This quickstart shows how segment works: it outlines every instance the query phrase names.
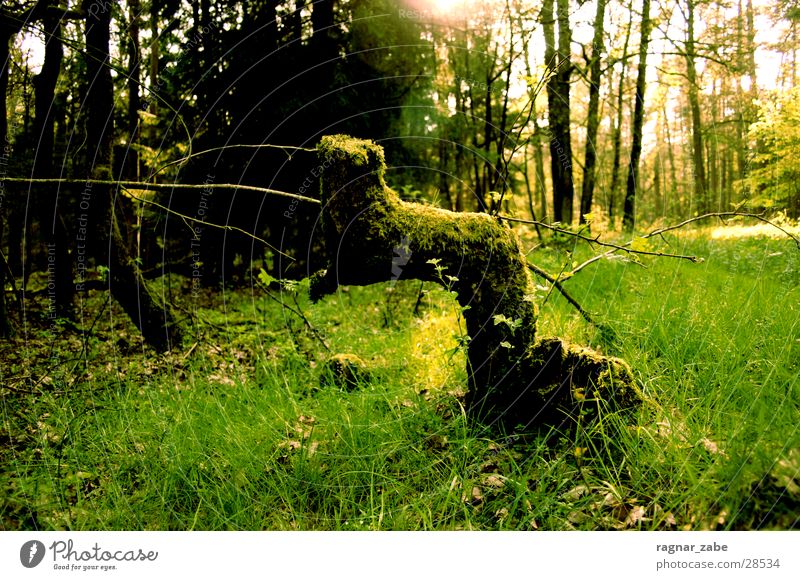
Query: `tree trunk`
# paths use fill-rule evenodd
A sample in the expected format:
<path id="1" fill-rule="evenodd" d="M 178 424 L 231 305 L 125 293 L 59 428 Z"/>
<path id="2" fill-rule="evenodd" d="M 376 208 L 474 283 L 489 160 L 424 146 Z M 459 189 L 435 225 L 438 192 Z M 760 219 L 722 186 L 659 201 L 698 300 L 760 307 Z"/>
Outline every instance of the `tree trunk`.
<path id="1" fill-rule="evenodd" d="M 2 115 L 0 115 L 0 184 L 5 177 L 10 151 L 8 135 L 7 102 L 7 96 L 11 39 L 15 36 L 16 31 L 6 25 L 5 18 L 0 23 L 0 99 L 2 99 Z M 0 337 L 5 338 L 10 336 L 13 330 L 10 323 L 5 298 L 6 265 L 0 262 Z M 6 209 L 5 202 L 6 198 L 4 189 L 0 189 L 0 250 L 2 250 L 2 242 L 4 235 Z"/>
<path id="2" fill-rule="evenodd" d="M 3 100 L 3 114 L 0 127 L 0 135 L 4 166 L 8 163 L 10 152 L 10 140 L 8 134 L 7 100 L 10 60 L 10 44 L 20 29 L 21 24 L 24 20 L 8 14 L 0 12 L 0 91 L 0 96 Z M 12 199 L 6 199 L 9 217 L 8 232 L 8 250 L 6 257 L 11 272 L 16 276 L 21 276 L 25 273 L 23 256 L 25 251 L 23 247 L 23 233 L 26 229 L 26 221 L 24 217 L 24 202 L 16 197 Z M 26 99 L 25 129 L 27 133 L 28 108 Z M 6 211 L 2 210 L 0 214 L 0 219 L 5 219 Z M 4 282 L 6 273 L 4 269 L 0 275 Z M 27 96 L 27 86 L 22 90 Z M 24 78 L 28 79 L 27 70 Z"/>
<path id="3" fill-rule="evenodd" d="M 99 237 L 89 247 L 97 250 L 98 263 L 106 262 L 109 268 L 111 294 L 142 333 L 145 340 L 159 351 L 164 351 L 180 343 L 181 331 L 168 304 L 149 289 L 137 265 L 128 252 L 125 240 L 128 235 L 126 224 L 119 218 L 124 212 L 122 199 L 114 190 L 96 188 L 87 192 L 96 209 Z M 94 155 L 90 155 L 87 170 L 89 176 L 96 179 L 108 179 L 111 173 L 111 145 L 113 133 L 113 87 L 108 64 L 111 14 L 109 5 L 97 4 L 89 0 L 84 0 L 84 9 L 87 13 L 86 32 L 88 91 L 86 98 L 87 114 L 87 147 Z"/>
<path id="4" fill-rule="evenodd" d="M 545 0 L 541 17 L 545 38 L 545 59 L 550 75 L 547 85 L 552 180 L 553 184 L 553 210 L 555 222 L 572 223 L 574 188 L 573 180 L 570 123 L 570 79 L 572 66 L 571 61 L 571 31 L 569 25 L 569 0 L 557 0 L 558 19 L 558 48 L 556 48 L 553 11 L 553 0 Z"/>
<path id="5" fill-rule="evenodd" d="M 534 133 L 535 137 L 534 144 L 534 154 L 536 173 L 536 184 L 540 202 L 541 212 L 541 219 L 546 222 L 548 221 L 548 210 L 546 182 L 544 163 L 544 157 L 541 140 L 542 131 L 534 117 Z"/>
<path id="6" fill-rule="evenodd" d="M 128 0 L 129 18 L 128 39 L 128 134 L 128 146 L 126 152 L 124 179 L 136 181 L 139 179 L 139 154 L 136 146 L 139 136 L 139 113 L 141 106 L 141 100 L 139 92 L 141 61 L 140 41 L 139 37 L 140 31 L 140 0 Z"/>
<path id="7" fill-rule="evenodd" d="M 35 107 L 33 129 L 35 151 L 30 153 L 34 156 L 33 173 L 34 178 L 53 178 L 54 128 L 57 106 L 55 92 L 62 64 L 63 54 L 61 18 L 54 10 L 46 9 L 55 7 L 55 3 L 51 0 L 44 11 L 42 22 L 45 33 L 45 56 L 41 71 L 33 80 L 35 99 Z M 46 247 L 48 270 L 48 295 L 51 301 L 50 317 L 73 317 L 74 292 L 72 260 L 69 251 L 71 242 L 58 207 L 58 187 L 45 187 L 38 191 L 38 219 Z"/>
<path id="8" fill-rule="evenodd" d="M 581 199 L 580 223 L 586 223 L 585 215 L 591 213 L 595 183 L 596 147 L 596 142 L 599 125 L 599 101 L 601 74 L 601 61 L 604 48 L 604 17 L 606 0 L 598 0 L 596 9 L 589 84 L 589 107 L 587 121 L 587 131 L 584 170 Z"/>
<path id="9" fill-rule="evenodd" d="M 158 3 L 150 1 L 150 26 L 151 42 L 149 54 L 149 71 L 150 91 L 148 95 L 149 109 L 148 111 L 156 120 L 159 112 L 158 93 L 160 84 L 159 73 L 160 65 L 159 61 L 160 57 L 159 42 L 159 18 Z M 159 131 L 156 123 L 151 123 L 148 137 L 152 146 L 157 146 L 159 142 Z"/>
<path id="10" fill-rule="evenodd" d="M 542 131 L 538 121 L 538 113 L 536 107 L 536 95 L 533 87 L 528 86 L 528 94 L 531 101 L 531 121 L 533 125 L 533 133 L 530 143 L 534 148 L 534 154 L 536 185 L 536 189 L 539 200 L 541 211 L 541 220 L 546 222 L 548 218 L 547 189 L 546 186 L 543 154 L 542 149 Z M 531 55 L 530 46 L 526 36 L 523 40 L 523 53 L 525 61 L 525 67 L 526 73 L 529 78 L 533 78 L 532 70 L 530 61 Z"/>
<path id="11" fill-rule="evenodd" d="M 622 128 L 624 104 L 624 92 L 627 63 L 628 49 L 633 20 L 633 12 L 632 9 L 626 32 L 622 55 L 620 60 L 621 66 L 616 102 L 616 118 L 614 123 L 613 142 L 613 152 L 612 175 L 609 197 L 609 220 L 612 230 L 615 226 L 615 202 L 619 186 L 620 168 L 621 164 Z"/>
<path id="12" fill-rule="evenodd" d="M 692 156 L 694 176 L 694 193 L 698 208 L 701 213 L 708 209 L 708 203 L 705 168 L 703 154 L 703 143 L 701 114 L 699 102 L 699 88 L 697 82 L 695 40 L 694 32 L 695 14 L 695 0 L 687 0 L 687 35 L 684 49 L 687 70 L 688 96 L 691 116 L 692 146 Z"/>
<path id="13" fill-rule="evenodd" d="M 639 165 L 642 147 L 642 131 L 644 116 L 644 99 L 646 87 L 646 60 L 650 34 L 651 22 L 649 16 L 650 0 L 643 0 L 642 7 L 641 38 L 640 42 L 634 115 L 633 121 L 631 153 L 623 214 L 623 227 L 625 231 L 631 232 L 635 224 L 635 203 L 637 192 L 639 188 Z"/>
<path id="14" fill-rule="evenodd" d="M 403 201 L 385 185 L 383 150 L 371 142 L 331 135 L 321 140 L 318 150 L 323 172 L 321 222 L 329 268 L 311 277 L 311 298 L 317 300 L 336 291 L 339 285 L 366 285 L 392 279 L 392 260 L 400 243 L 409 249 L 409 259 L 403 268 L 403 277 L 441 283 L 456 293 L 466 323 L 469 390 L 465 401 L 470 416 L 511 427 L 554 419 L 559 406 L 575 409 L 583 389 L 599 390 L 602 397 L 628 408 L 641 401 L 626 364 L 552 339 L 536 340 L 537 307 L 532 300 L 534 284 L 517 234 L 489 215 L 474 213 L 457 213 Z"/>
<path id="15" fill-rule="evenodd" d="M 315 47 L 316 58 L 318 62 L 335 57 L 336 49 L 336 41 L 337 31 L 334 25 L 334 0 L 318 0 L 312 4 L 311 22 L 312 21 L 313 36 L 311 41 Z"/>

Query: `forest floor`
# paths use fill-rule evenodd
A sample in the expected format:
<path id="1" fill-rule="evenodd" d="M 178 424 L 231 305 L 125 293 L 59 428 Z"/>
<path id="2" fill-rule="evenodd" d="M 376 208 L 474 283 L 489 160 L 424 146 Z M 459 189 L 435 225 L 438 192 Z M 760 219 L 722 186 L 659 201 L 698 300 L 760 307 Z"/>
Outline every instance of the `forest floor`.
<path id="1" fill-rule="evenodd" d="M 162 356 L 145 347 L 122 311 L 101 292 L 90 292 L 80 311 L 79 332 L 58 322 L 50 324 L 41 294 L 28 304 L 25 327 L 14 340 L 0 343 L 2 419 L 0 430 L 0 529 L 403 530 L 789 529 L 799 527 L 800 499 L 800 253 L 791 240 L 706 229 L 666 236 L 672 252 L 702 256 L 704 263 L 646 257 L 635 263 L 621 257 L 595 263 L 564 283 L 577 301 L 615 332 L 599 333 L 541 279 L 541 335 L 556 335 L 626 359 L 650 401 L 632 418 L 605 413 L 595 423 L 520 433 L 489 431 L 467 420 L 461 405 L 466 379 L 456 301 L 441 288 L 413 281 L 343 289 L 315 305 L 297 288 L 206 291 L 190 300 L 189 279 L 165 280 L 192 326 L 185 344 Z M 554 274 L 591 256 L 591 250 L 566 238 L 530 253 L 531 259 Z M 358 356 L 368 369 L 349 384 L 335 379 L 324 360 L 340 352 Z"/>

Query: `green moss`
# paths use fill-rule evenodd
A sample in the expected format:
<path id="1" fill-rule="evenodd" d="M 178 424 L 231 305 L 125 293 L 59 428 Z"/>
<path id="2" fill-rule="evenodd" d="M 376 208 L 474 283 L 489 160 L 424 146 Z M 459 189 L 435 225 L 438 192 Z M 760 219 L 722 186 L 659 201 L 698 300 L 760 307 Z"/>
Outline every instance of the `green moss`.
<path id="1" fill-rule="evenodd" d="M 320 378 L 320 381 L 323 386 L 335 386 L 339 388 L 350 390 L 355 388 L 360 384 L 368 380 L 370 375 L 367 364 L 357 355 L 346 353 L 338 353 L 331 356 L 324 364 Z"/>
<path id="2" fill-rule="evenodd" d="M 555 339 L 536 342 L 537 307 L 528 297 L 534 294 L 534 283 L 516 233 L 499 220 L 486 214 L 453 212 L 401 200 L 384 182 L 385 163 L 382 149 L 373 143 L 338 135 L 323 138 L 318 148 L 324 173 L 322 192 L 322 223 L 330 265 L 325 275 L 313 281 L 312 288 L 315 297 L 334 291 L 338 284 L 366 285 L 391 279 L 396 248 L 408 246 L 408 259 L 402 266 L 403 277 L 444 283 L 455 292 L 464 312 L 469 340 L 470 387 L 466 402 L 470 409 L 483 418 L 517 422 L 541 415 L 540 410 L 557 399 L 569 398 L 570 385 L 586 390 L 592 385 L 629 382 L 631 374 L 620 360 L 608 359 L 590 351 L 566 345 Z"/>

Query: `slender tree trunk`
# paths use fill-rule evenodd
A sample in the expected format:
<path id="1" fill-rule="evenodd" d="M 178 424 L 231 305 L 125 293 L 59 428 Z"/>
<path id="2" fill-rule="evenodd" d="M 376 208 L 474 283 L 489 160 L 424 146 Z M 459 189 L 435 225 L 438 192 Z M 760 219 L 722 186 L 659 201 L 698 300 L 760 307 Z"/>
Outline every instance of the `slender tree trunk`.
<path id="1" fill-rule="evenodd" d="M 625 231 L 631 232 L 635 224 L 635 202 L 638 190 L 640 190 L 639 175 L 639 166 L 642 147 L 642 131 L 644 116 L 644 99 L 646 87 L 646 61 L 649 42 L 651 23 L 649 15 L 650 5 L 650 0 L 643 0 L 642 7 L 641 37 L 639 51 L 639 56 L 633 124 L 631 154 L 623 213 L 623 227 Z"/>
<path id="2" fill-rule="evenodd" d="M 128 39 L 128 94 L 128 144 L 125 178 L 131 180 L 139 180 L 139 155 L 136 146 L 139 136 L 139 111 L 141 107 L 141 100 L 139 92 L 140 80 L 141 56 L 139 35 L 140 31 L 140 0 L 128 0 L 129 18 Z"/>
<path id="3" fill-rule="evenodd" d="M 550 138 L 551 167 L 553 186 L 553 209 L 555 222 L 572 223 L 574 191 L 570 126 L 570 78 L 572 70 L 571 57 L 571 32 L 569 22 L 569 0 L 557 0 L 558 44 L 556 49 L 553 10 L 553 0 L 545 0 L 541 16 L 545 38 L 545 61 L 551 75 L 547 84 Z"/>
<path id="4" fill-rule="evenodd" d="M 535 176 L 536 189 L 539 200 L 541 212 L 541 220 L 546 222 L 548 218 L 547 189 L 546 188 L 544 164 L 542 149 L 542 131 L 538 121 L 538 113 L 536 107 L 536 95 L 533 88 L 529 87 L 529 97 L 531 100 L 531 121 L 533 125 L 533 134 L 531 140 L 534 150 Z M 530 60 L 531 57 L 528 38 L 526 36 L 523 40 L 523 56 L 525 60 L 526 73 L 529 78 L 533 78 L 532 70 Z"/>
<path id="5" fill-rule="evenodd" d="M 122 198 L 115 191 L 104 188 L 97 188 L 91 191 L 91 202 L 97 209 L 99 238 L 93 247 L 99 250 L 98 263 L 107 262 L 110 272 L 110 289 L 112 295 L 139 329 L 147 342 L 161 352 L 179 343 L 181 335 L 180 329 L 169 306 L 149 289 L 138 266 L 128 252 L 125 240 L 128 234 L 125 223 L 119 216 L 124 213 Z M 97 179 L 108 179 L 111 173 L 111 145 L 113 134 L 113 85 L 108 64 L 109 56 L 111 14 L 110 5 L 96 4 L 89 0 L 84 0 L 84 9 L 87 14 L 86 33 L 88 92 L 86 97 L 87 115 L 87 146 L 90 152 L 87 174 Z"/>
<path id="6" fill-rule="evenodd" d="M 2 99 L 2 115 L 0 115 L 0 184 L 6 175 L 6 168 L 9 160 L 10 150 L 8 135 L 7 97 L 10 51 L 10 42 L 17 32 L 7 25 L 4 18 L 0 23 L 0 99 Z M 9 320 L 5 297 L 6 268 L 4 263 L 0 263 L 0 337 L 5 338 L 11 336 L 13 330 Z M 4 235 L 5 222 L 7 210 L 5 192 L 0 189 L 0 250 L 3 249 L 2 242 Z"/>
<path id="7" fill-rule="evenodd" d="M 8 134 L 7 100 L 10 60 L 10 44 L 20 29 L 20 21 L 10 15 L 0 14 L 0 86 L 4 109 L 0 128 L 1 146 L 3 151 L 5 161 L 7 165 L 10 153 L 10 140 Z M 6 256 L 10 270 L 16 276 L 22 276 L 25 271 L 25 254 L 24 233 L 26 229 L 26 221 L 24 217 L 24 201 L 16 198 L 7 199 L 9 220 L 8 229 L 8 250 Z M 25 102 L 24 128 L 26 134 L 28 130 L 29 108 L 28 104 L 27 73 L 27 68 L 24 77 L 23 93 Z M 0 220 L 5 218 L 6 212 L 0 210 Z M 4 277 L 6 274 L 4 270 L 0 275 Z"/>
<path id="8" fill-rule="evenodd" d="M 688 96 L 691 116 L 692 144 L 692 154 L 695 198 L 697 202 L 698 209 L 702 212 L 709 208 L 708 199 L 704 156 L 701 114 L 699 100 L 699 88 L 697 83 L 695 37 L 694 27 L 695 23 L 695 6 L 696 0 L 687 0 L 687 35 L 684 49 L 687 70 Z"/>
<path id="9" fill-rule="evenodd" d="M 709 210 L 722 211 L 720 198 L 719 177 L 719 165 L 718 130 L 718 96 L 716 83 L 716 79 L 713 79 L 711 93 L 709 97 L 710 103 L 711 125 L 711 131 L 707 140 L 708 180 L 708 184 Z"/>
<path id="10" fill-rule="evenodd" d="M 39 178 L 53 178 L 53 164 L 55 131 L 54 127 L 57 107 L 55 93 L 63 58 L 63 52 L 61 19 L 55 11 L 46 9 L 55 7 L 55 3 L 51 0 L 43 14 L 42 22 L 45 33 L 45 56 L 41 71 L 34 79 L 35 105 L 33 132 L 35 143 L 33 176 Z M 73 312 L 74 289 L 71 257 L 69 250 L 71 243 L 58 206 L 58 188 L 48 186 L 39 190 L 38 216 L 46 248 L 48 281 L 48 293 L 52 288 L 53 294 L 49 294 L 52 304 L 51 316 L 72 318 Z"/>
<path id="11" fill-rule="evenodd" d="M 601 76 L 601 61 L 604 48 L 604 23 L 606 0 L 597 0 L 596 14 L 595 18 L 589 84 L 589 107 L 587 121 L 587 131 L 584 170 L 581 199 L 580 223 L 586 223 L 585 215 L 591 213 L 595 183 L 596 143 L 599 124 L 599 100 Z"/>
<path id="12" fill-rule="evenodd" d="M 335 21 L 334 0 L 318 0 L 312 4 L 312 12 L 311 16 L 313 33 L 312 42 L 316 49 L 316 57 L 318 61 L 326 60 L 335 56 L 336 46 L 336 30 L 334 26 Z"/>
<path id="13" fill-rule="evenodd" d="M 665 213 L 662 192 L 662 185 L 661 181 L 662 177 L 662 161 L 660 152 L 657 152 L 654 159 L 653 175 L 654 195 L 654 208 L 656 217 L 663 217 L 664 213 Z"/>
<path id="14" fill-rule="evenodd" d="M 544 162 L 544 155 L 542 149 L 542 141 L 541 143 L 542 130 L 534 116 L 534 133 L 535 137 L 534 148 L 534 154 L 536 173 L 536 185 L 538 193 L 541 211 L 541 219 L 548 222 L 548 208 L 546 182 Z"/>
<path id="15" fill-rule="evenodd" d="M 150 6 L 150 24 L 151 42 L 149 54 L 149 70 L 150 92 L 148 95 L 149 101 L 149 113 L 156 119 L 159 111 L 158 96 L 160 60 L 159 39 L 159 18 L 158 3 L 151 1 Z M 150 124 L 149 137 L 151 144 L 155 146 L 158 142 L 158 128 L 155 122 Z"/>
<path id="16" fill-rule="evenodd" d="M 620 58 L 621 67 L 616 98 L 616 118 L 614 124 L 613 138 L 612 143 L 613 151 L 612 174 L 609 196 L 609 220 L 612 230 L 615 226 L 616 213 L 615 203 L 619 187 L 621 161 L 622 133 L 622 129 L 624 105 L 624 93 L 627 64 L 628 49 L 631 31 L 633 23 L 633 12 L 632 9 L 626 32 L 621 59 Z"/>
<path id="17" fill-rule="evenodd" d="M 670 186 L 668 189 L 672 207 L 671 211 L 677 216 L 680 212 L 681 208 L 677 193 L 677 174 L 672 141 L 671 136 L 670 120 L 666 108 L 666 101 L 662 109 L 664 131 L 667 149 L 668 159 L 670 167 Z"/>

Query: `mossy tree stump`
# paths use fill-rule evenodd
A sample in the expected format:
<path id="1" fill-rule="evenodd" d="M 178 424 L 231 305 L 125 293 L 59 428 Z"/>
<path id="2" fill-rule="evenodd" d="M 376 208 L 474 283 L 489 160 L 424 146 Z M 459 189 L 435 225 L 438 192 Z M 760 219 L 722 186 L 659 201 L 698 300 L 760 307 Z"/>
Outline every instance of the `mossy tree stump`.
<path id="1" fill-rule="evenodd" d="M 443 283 L 455 291 L 465 319 L 469 340 L 467 351 L 469 386 L 466 402 L 469 413 L 487 422 L 498 421 L 507 426 L 526 425 L 554 419 L 556 410 L 582 403 L 600 393 L 601 398 L 625 407 L 634 406 L 639 398 L 627 365 L 619 359 L 607 358 L 556 339 L 536 340 L 537 311 L 533 281 L 517 235 L 497 219 L 486 214 L 458 213 L 403 201 L 384 182 L 385 163 L 382 148 L 369 141 L 338 135 L 323 137 L 317 149 L 323 176 L 321 226 L 329 267 L 312 278 L 311 294 L 314 301 L 335 291 L 339 285 L 366 285 L 393 279 L 399 273 L 404 278 Z M 397 263 L 398 248 L 402 248 L 403 264 Z"/>

